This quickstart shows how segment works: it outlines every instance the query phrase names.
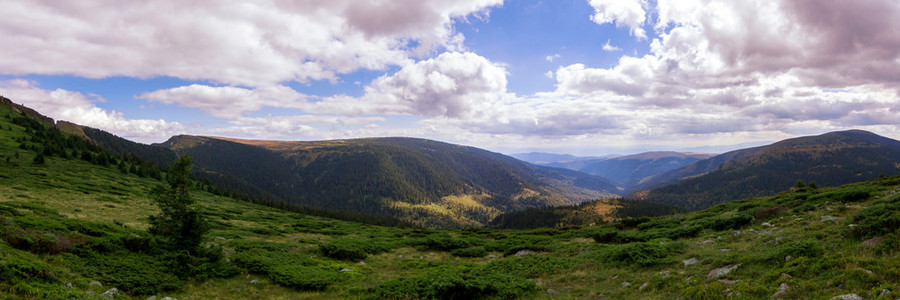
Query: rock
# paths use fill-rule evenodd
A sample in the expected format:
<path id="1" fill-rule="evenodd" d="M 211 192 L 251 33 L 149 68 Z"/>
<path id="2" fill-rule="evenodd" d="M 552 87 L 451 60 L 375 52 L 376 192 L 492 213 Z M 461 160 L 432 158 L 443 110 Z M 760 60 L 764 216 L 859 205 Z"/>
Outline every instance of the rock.
<path id="1" fill-rule="evenodd" d="M 496 257 L 496 255 L 492 254 L 491 254 L 486 257 L 490 259 L 495 259 Z"/>
<path id="2" fill-rule="evenodd" d="M 646 289 L 649 285 L 649 282 L 646 282 L 642 284 L 638 289 L 638 290 L 642 290 Z"/>
<path id="3" fill-rule="evenodd" d="M 830 216 L 822 216 L 821 219 L 822 222 L 828 222 L 837 223 L 838 219 L 836 217 Z"/>
<path id="4" fill-rule="evenodd" d="M 734 265 L 717 268 L 710 271 L 707 276 L 708 279 L 714 279 L 725 275 L 733 271 L 738 268 L 741 264 L 736 264 Z"/>
<path id="5" fill-rule="evenodd" d="M 151 296 L 145 299 L 146 300 L 156 300 L 156 296 Z"/>
<path id="6" fill-rule="evenodd" d="M 871 275 L 872 274 L 874 274 L 874 272 L 863 268 L 858 267 L 854 267 L 854 269 L 859 270 Z"/>
<path id="7" fill-rule="evenodd" d="M 118 294 L 118 290 L 115 288 L 111 288 L 100 295 L 100 297 L 111 299 L 114 299 L 116 294 Z"/>
<path id="8" fill-rule="evenodd" d="M 560 291 L 558 291 L 554 289 L 549 288 L 545 291 L 549 294 L 555 295 L 560 293 L 558 292 Z"/>
<path id="9" fill-rule="evenodd" d="M 717 250 L 720 252 L 726 253 L 730 251 L 730 249 L 724 248 L 722 249 Z"/>
<path id="10" fill-rule="evenodd" d="M 712 240 L 706 240 L 704 241 L 698 242 L 698 244 L 703 245 L 708 245 L 716 243 Z"/>
<path id="11" fill-rule="evenodd" d="M 860 243 L 861 246 L 865 246 L 867 247 L 874 248 L 878 245 L 882 243 L 884 241 L 884 237 L 881 236 L 868 239 L 867 240 Z"/>
<path id="12" fill-rule="evenodd" d="M 854 228 L 858 225 L 856 224 L 849 224 L 848 227 L 853 228 Z"/>
<path id="13" fill-rule="evenodd" d="M 786 262 L 792 260 L 794 257 L 790 255 L 786 255 L 788 256 L 784 256 L 786 257 L 784 258 Z"/>
<path id="14" fill-rule="evenodd" d="M 835 296 L 829 299 L 833 300 L 865 300 L 864 298 L 856 294 L 845 294 L 841 295 Z"/>
<path id="15" fill-rule="evenodd" d="M 774 239 L 775 243 L 779 243 L 785 239 L 784 237 L 777 237 Z"/>
<path id="16" fill-rule="evenodd" d="M 515 254 L 516 257 L 524 257 L 533 253 L 531 250 L 521 250 L 516 253 Z"/>
<path id="17" fill-rule="evenodd" d="M 632 285 L 630 282 L 624 281 L 626 282 L 622 282 L 621 284 L 622 288 L 626 288 Z"/>
<path id="18" fill-rule="evenodd" d="M 66 286 L 69 290 L 73 290 L 73 286 L 72 284 L 68 282 L 64 282 L 64 286 Z"/>
<path id="19" fill-rule="evenodd" d="M 699 263 L 699 260 L 695 258 L 690 258 L 682 261 L 685 267 L 693 265 Z"/>
<path id="20" fill-rule="evenodd" d="M 884 289 L 877 295 L 880 297 L 887 295 L 888 295 L 892 292 L 890 290 Z"/>
<path id="21" fill-rule="evenodd" d="M 259 284 L 259 281 L 255 279 L 254 279 L 250 281 L 250 284 Z"/>
<path id="22" fill-rule="evenodd" d="M 170 297 L 164 297 L 159 300 L 177 300 L 176 298 Z"/>
<path id="23" fill-rule="evenodd" d="M 102 287 L 102 283 L 101 283 L 98 281 L 91 281 L 89 284 L 89 286 L 95 286 Z"/>
<path id="24" fill-rule="evenodd" d="M 347 268 L 343 268 L 339 271 L 342 272 L 354 272 L 354 270 Z"/>
<path id="25" fill-rule="evenodd" d="M 366 263 L 362 261 L 361 261 L 357 263 L 357 265 L 362 266 L 366 266 Z"/>
<path id="26" fill-rule="evenodd" d="M 737 236 L 741 234 L 741 231 L 736 230 L 731 233 L 733 237 L 734 236 Z"/>
<path id="27" fill-rule="evenodd" d="M 403 255 L 398 255 L 399 260 L 400 259 L 403 259 Z"/>
<path id="28" fill-rule="evenodd" d="M 772 225 L 772 224 L 768 222 L 765 222 L 761 224 L 761 226 L 766 227 L 774 227 L 774 225 Z"/>
<path id="29" fill-rule="evenodd" d="M 670 271 L 662 271 L 658 274 L 660 275 L 664 278 L 666 278 L 670 277 Z"/>
<path id="30" fill-rule="evenodd" d="M 787 283 L 783 283 L 779 285 L 778 290 L 779 291 L 787 291 L 791 288 L 790 287 Z"/>
<path id="31" fill-rule="evenodd" d="M 717 281 L 726 285 L 734 285 L 740 282 L 740 280 L 735 280 L 721 279 L 717 280 Z"/>
<path id="32" fill-rule="evenodd" d="M 793 277 L 792 276 L 786 273 L 781 273 L 780 278 L 784 279 L 788 279 Z"/>
<path id="33" fill-rule="evenodd" d="M 774 298 L 785 297 L 789 294 L 785 291 L 778 291 L 772 295 L 771 298 Z"/>

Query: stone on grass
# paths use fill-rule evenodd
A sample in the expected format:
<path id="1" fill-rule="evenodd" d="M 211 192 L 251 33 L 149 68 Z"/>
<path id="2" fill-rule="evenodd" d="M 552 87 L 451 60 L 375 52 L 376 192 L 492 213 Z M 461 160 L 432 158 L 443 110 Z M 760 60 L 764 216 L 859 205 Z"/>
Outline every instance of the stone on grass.
<path id="1" fill-rule="evenodd" d="M 861 246 L 866 246 L 872 248 L 873 248 L 880 244 L 884 241 L 884 237 L 880 236 L 878 237 L 874 237 L 860 243 Z"/>
<path id="2" fill-rule="evenodd" d="M 788 256 L 784 256 L 786 257 L 784 258 L 786 262 L 792 260 L 794 257 L 790 255 L 786 255 Z"/>
<path id="3" fill-rule="evenodd" d="M 559 294 L 559 291 L 558 291 L 554 289 L 549 288 L 545 291 L 549 294 L 554 294 L 552 295 Z"/>
<path id="4" fill-rule="evenodd" d="M 100 297 L 111 299 L 114 299 L 116 294 L 118 294 L 118 290 L 115 288 L 111 288 L 100 295 Z"/>
<path id="5" fill-rule="evenodd" d="M 706 240 L 704 241 L 698 242 L 698 244 L 703 245 L 708 245 L 716 243 L 712 240 Z"/>
<path id="6" fill-rule="evenodd" d="M 710 271 L 707 276 L 708 279 L 713 279 L 726 275 L 735 270 L 741 265 L 739 264 L 734 264 L 736 265 L 732 265 L 724 267 L 717 268 Z"/>
<path id="7" fill-rule="evenodd" d="M 638 290 L 642 290 L 646 289 L 649 285 L 649 282 L 646 282 L 642 284 L 638 289 Z"/>
<path id="8" fill-rule="evenodd" d="M 521 250 L 516 253 L 515 254 L 516 257 L 524 257 L 529 255 L 533 253 L 531 250 Z"/>
<path id="9" fill-rule="evenodd" d="M 339 271 L 344 272 L 354 272 L 354 270 L 347 268 L 343 268 Z"/>
<path id="10" fill-rule="evenodd" d="M 165 297 L 161 298 L 161 300 L 177 300 L 176 298 L 170 297 Z"/>
<path id="11" fill-rule="evenodd" d="M 492 254 L 491 254 L 487 256 L 487 258 L 492 259 L 496 258 L 496 255 Z"/>
<path id="12" fill-rule="evenodd" d="M 771 298 L 787 297 L 786 296 L 788 295 L 787 291 L 778 291 L 772 295 Z"/>
<path id="13" fill-rule="evenodd" d="M 841 295 L 835 296 L 829 299 L 833 300 L 865 300 L 864 298 L 856 294 L 845 294 Z"/>
<path id="14" fill-rule="evenodd" d="M 153 296 L 151 296 L 145 299 L 146 300 L 155 300 L 157 299 L 155 295 Z"/>
<path id="15" fill-rule="evenodd" d="M 766 227 L 774 227 L 771 223 L 767 222 L 765 222 L 761 224 L 761 226 Z"/>
<path id="16" fill-rule="evenodd" d="M 781 278 L 786 279 L 792 278 L 792 276 L 786 273 L 781 273 L 780 276 Z"/>
<path id="17" fill-rule="evenodd" d="M 366 263 L 362 261 L 361 261 L 357 263 L 357 265 L 362 266 L 366 266 Z"/>
<path id="18" fill-rule="evenodd" d="M 622 282 L 621 285 L 624 288 L 626 288 L 632 285 L 630 282 L 624 281 L 626 282 Z"/>
<path id="19" fill-rule="evenodd" d="M 696 258 L 690 258 L 682 261 L 685 267 L 693 265 L 699 263 L 699 260 Z"/>
<path id="20" fill-rule="evenodd" d="M 660 275 L 664 278 L 666 278 L 670 277 L 670 271 L 662 271 L 658 274 Z"/>
<path id="21" fill-rule="evenodd" d="M 254 279 L 250 281 L 250 284 L 258 284 L 259 282 L 258 280 Z"/>
<path id="22" fill-rule="evenodd" d="M 836 217 L 830 216 L 822 216 L 821 219 L 822 222 L 830 222 L 837 223 L 838 219 Z"/>
<path id="23" fill-rule="evenodd" d="M 92 281 L 88 284 L 91 286 L 101 286 L 102 288 L 102 283 L 101 283 L 98 281 Z"/>

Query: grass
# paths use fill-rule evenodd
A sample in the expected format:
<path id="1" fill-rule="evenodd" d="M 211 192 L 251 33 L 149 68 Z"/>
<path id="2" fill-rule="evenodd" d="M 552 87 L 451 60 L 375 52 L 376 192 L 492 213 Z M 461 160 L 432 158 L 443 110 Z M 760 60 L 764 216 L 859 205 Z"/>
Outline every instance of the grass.
<path id="1" fill-rule="evenodd" d="M 841 187 L 787 191 L 778 195 L 733 201 L 702 211 L 655 218 L 630 219 L 609 225 L 528 230 L 463 229 L 445 230 L 373 226 L 294 213 L 201 192 L 192 194 L 213 227 L 205 244 L 226 258 L 226 266 L 209 266 L 188 276 L 171 272 L 170 258 L 151 251 L 146 232 L 149 216 L 158 213 L 146 193 L 160 181 L 122 173 L 113 167 L 102 167 L 78 160 L 49 157 L 43 167 L 32 164 L 35 153 L 19 149 L 15 139 L 26 136 L 23 129 L 0 118 L 0 229 L 0 297 L 33 299 L 54 298 L 85 298 L 115 286 L 124 292 L 121 298 L 145 298 L 150 295 L 192 299 L 227 298 L 255 299 L 480 298 L 577 299 L 603 296 L 614 299 L 673 299 L 768 298 L 776 293 L 780 284 L 788 284 L 787 298 L 826 298 L 854 292 L 868 299 L 893 299 L 900 296 L 900 265 L 897 214 L 900 176 Z M 737 265 L 732 272 L 717 278 L 706 278 L 712 269 Z M 861 244 L 872 237 L 884 238 L 880 245 Z M 697 264 L 685 265 L 687 259 L 697 259 Z M 101 280 L 102 288 L 89 284 Z"/>

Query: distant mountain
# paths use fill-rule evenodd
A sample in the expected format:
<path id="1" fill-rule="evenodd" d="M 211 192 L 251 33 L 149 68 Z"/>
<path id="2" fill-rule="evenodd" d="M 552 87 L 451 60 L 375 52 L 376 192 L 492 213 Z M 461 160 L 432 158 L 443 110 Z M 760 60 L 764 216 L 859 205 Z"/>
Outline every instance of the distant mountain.
<path id="1" fill-rule="evenodd" d="M 767 146 L 740 150 L 727 153 L 704 160 L 687 167 L 669 172 L 660 176 L 660 181 L 652 183 L 662 187 L 633 196 L 649 201 L 680 206 L 690 209 L 700 209 L 731 200 L 767 195 L 791 188 L 800 180 L 814 182 L 819 186 L 834 186 L 874 179 L 882 175 L 894 175 L 900 173 L 900 142 L 865 131 L 851 130 L 790 139 Z"/>
<path id="2" fill-rule="evenodd" d="M 475 226 L 484 224 L 500 213 L 532 207 L 570 205 L 600 198 L 617 196 L 617 186 L 601 178 L 576 172 L 535 166 L 504 155 L 480 149 L 421 139 L 405 138 L 378 138 L 307 142 L 261 141 L 192 136 L 177 136 L 160 145 L 181 154 L 191 154 L 210 180 L 229 189 L 243 190 L 252 195 L 265 195 L 288 203 L 325 209 L 354 211 L 395 216 L 426 226 Z"/>
<path id="3" fill-rule="evenodd" d="M 108 132 L 102 130 L 84 126 L 65 121 L 59 121 L 55 124 L 61 131 L 84 138 L 108 150 L 113 154 L 117 154 L 124 157 L 133 156 L 139 157 L 146 161 L 151 162 L 159 166 L 166 166 L 176 159 L 176 153 L 170 149 L 162 147 L 137 143 L 117 136 Z"/>
<path id="4" fill-rule="evenodd" d="M 531 162 L 539 165 L 570 169 L 608 179 L 616 184 L 626 191 L 634 191 L 635 187 L 652 181 L 657 176 L 666 172 L 684 167 L 713 156 L 712 154 L 700 153 L 686 153 L 662 151 L 658 152 L 649 152 L 624 156 L 614 156 L 602 158 L 578 158 L 567 161 L 539 162 Z"/>
<path id="5" fill-rule="evenodd" d="M 530 152 L 528 153 L 522 153 L 510 154 L 509 156 L 534 164 L 546 164 L 564 162 L 570 162 L 584 160 L 596 159 L 601 157 L 582 157 L 566 154 L 561 154 L 538 152 Z"/>

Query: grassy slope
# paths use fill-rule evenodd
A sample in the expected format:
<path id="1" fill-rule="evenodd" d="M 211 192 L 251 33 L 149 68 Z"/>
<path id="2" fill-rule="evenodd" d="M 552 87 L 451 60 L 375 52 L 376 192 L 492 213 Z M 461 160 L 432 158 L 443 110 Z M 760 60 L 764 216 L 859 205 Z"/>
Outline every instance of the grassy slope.
<path id="1" fill-rule="evenodd" d="M 695 298 L 766 298 L 776 293 L 780 283 L 788 284 L 788 298 L 823 298 L 855 292 L 869 299 L 886 288 L 894 292 L 882 298 L 892 299 L 900 295 L 894 283 L 900 281 L 900 258 L 895 246 L 900 242 L 894 234 L 875 249 L 859 244 L 869 236 L 856 235 L 848 225 L 861 210 L 876 203 L 899 203 L 900 177 L 839 188 L 788 192 L 776 196 L 735 201 L 689 214 L 623 222 L 621 228 L 613 226 L 527 230 L 432 230 L 377 227 L 295 214 L 199 192 L 193 194 L 215 226 L 209 242 L 223 245 L 230 260 L 242 267 L 239 275 L 223 278 L 189 280 L 179 290 L 158 293 L 183 299 L 206 298 L 311 299 L 449 295 L 469 296 L 474 293 L 521 296 L 540 299 L 562 299 L 592 297 L 666 299 L 687 296 Z M 100 167 L 75 160 L 49 158 L 45 167 L 31 165 L 34 154 L 17 148 L 13 139 L 23 134 L 22 129 L 0 119 L 0 135 L 0 224 L 6 229 L 17 226 L 39 233 L 55 231 L 51 225 L 70 220 L 96 221 L 98 229 L 109 234 L 136 235 L 147 227 L 147 216 L 156 213 L 145 192 L 159 181 L 121 174 L 113 168 Z M 103 276 L 80 267 L 91 262 L 76 255 L 78 251 L 38 254 L 13 248 L 7 240 L 0 240 L 0 272 L 34 270 L 29 278 L 0 277 L 0 298 L 84 297 L 88 292 L 103 293 L 110 285 L 94 288 L 87 283 Z M 735 271 L 718 279 L 706 279 L 711 269 L 741 263 Z M 105 254 L 150 259 L 135 252 L 120 251 Z M 511 254 L 528 248 L 535 252 L 521 258 Z M 699 264 L 684 267 L 682 260 L 696 258 Z M 856 191 L 865 191 L 869 197 L 848 197 Z M 315 288 L 317 278 L 324 282 L 325 288 Z M 100 238 L 86 235 L 87 245 Z M 64 282 L 74 283 L 72 292 L 64 287 Z M 473 254 L 474 259 L 452 255 Z"/>

